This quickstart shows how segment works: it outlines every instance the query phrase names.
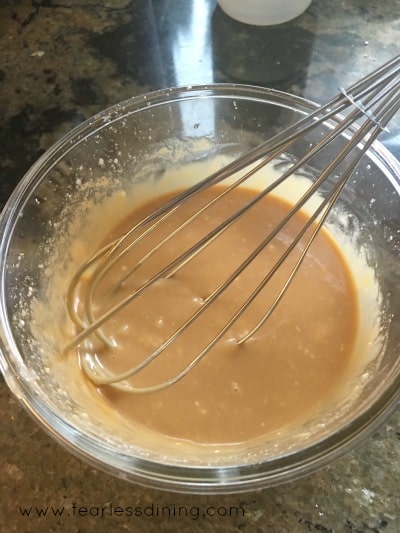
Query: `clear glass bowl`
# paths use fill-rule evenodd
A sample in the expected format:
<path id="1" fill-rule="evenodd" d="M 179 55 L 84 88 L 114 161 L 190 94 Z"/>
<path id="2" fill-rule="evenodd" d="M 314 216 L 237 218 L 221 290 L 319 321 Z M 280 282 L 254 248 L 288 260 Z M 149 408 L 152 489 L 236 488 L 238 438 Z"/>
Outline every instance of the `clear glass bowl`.
<path id="1" fill-rule="evenodd" d="M 21 181 L 9 200 L 0 219 L 1 242 L 0 255 L 1 289 L 0 304 L 1 368 L 9 387 L 30 413 L 56 440 L 85 461 L 130 481 L 181 492 L 223 493 L 255 489 L 293 480 L 327 464 L 351 449 L 374 431 L 395 410 L 400 394 L 400 272 L 399 268 L 400 194 L 400 168 L 398 162 L 377 142 L 360 164 L 357 176 L 346 187 L 340 202 L 342 230 L 351 235 L 356 249 L 362 250 L 375 276 L 380 298 L 378 353 L 376 359 L 353 381 L 357 392 L 329 407 L 316 419 L 288 435 L 250 444 L 241 452 L 236 451 L 219 459 L 175 457 L 149 443 L 128 444 L 106 425 L 99 414 L 86 411 L 79 385 L 63 380 L 62 359 L 57 351 L 57 337 L 65 321 L 64 295 L 53 287 L 49 294 L 49 265 L 61 265 L 68 260 L 69 233 L 65 231 L 86 201 L 98 205 L 107 197 L 122 190 L 134 191 L 143 181 L 152 186 L 156 195 L 166 169 L 196 161 L 201 162 L 220 154 L 232 157 L 253 147 L 315 108 L 315 104 L 287 94 L 262 88 L 234 85 L 213 85 L 164 90 L 131 99 L 102 112 L 73 130 L 42 156 Z M 51 324 L 53 333 L 35 323 L 34 312 L 43 309 L 43 324 Z M 326 155 L 310 169 L 311 176 L 327 163 Z M 301 143 L 309 147 L 320 133 L 306 136 Z M 84 219 L 78 219 L 82 233 L 86 231 Z"/>

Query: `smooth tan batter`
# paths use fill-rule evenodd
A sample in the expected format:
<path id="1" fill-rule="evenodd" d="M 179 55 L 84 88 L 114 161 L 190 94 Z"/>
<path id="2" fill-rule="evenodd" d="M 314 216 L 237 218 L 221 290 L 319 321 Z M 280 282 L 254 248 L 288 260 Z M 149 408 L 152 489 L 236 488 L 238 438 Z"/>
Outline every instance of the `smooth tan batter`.
<path id="1" fill-rule="evenodd" d="M 169 437 L 201 443 L 238 443 L 259 437 L 303 419 L 325 406 L 342 385 L 351 356 L 358 324 L 357 302 L 351 276 L 339 250 L 327 231 L 323 230 L 317 237 L 291 286 L 272 315 L 253 337 L 240 346 L 237 342 L 263 315 L 287 276 L 287 265 L 280 268 L 277 280 L 273 279 L 248 309 L 200 363 L 183 379 L 166 390 L 144 395 L 135 395 L 116 390 L 109 386 L 98 387 L 98 393 L 124 418 Z M 103 331 L 116 345 L 109 349 L 96 338 L 93 342 L 97 358 L 106 369 L 116 372 L 127 370 L 148 356 L 192 314 L 212 292 L 255 248 L 288 211 L 289 205 L 270 197 L 261 201 L 220 237 L 170 278 L 160 280 L 116 315 L 103 327 Z M 96 316 L 138 287 L 152 275 L 211 230 L 256 194 L 253 190 L 241 188 L 228 194 L 177 235 L 141 266 L 117 290 L 109 291 L 121 277 L 164 236 L 223 189 L 216 187 L 187 203 L 115 266 L 96 290 L 94 307 Z M 149 367 L 129 381 L 136 386 L 151 385 L 172 377 L 202 350 L 255 288 L 293 238 L 293 232 L 306 221 L 305 215 L 297 215 L 220 298 Z M 130 228 L 158 205 L 166 201 L 166 196 L 143 206 L 112 231 L 106 242 Z M 77 351 L 82 358 L 87 349 L 83 343 Z"/>

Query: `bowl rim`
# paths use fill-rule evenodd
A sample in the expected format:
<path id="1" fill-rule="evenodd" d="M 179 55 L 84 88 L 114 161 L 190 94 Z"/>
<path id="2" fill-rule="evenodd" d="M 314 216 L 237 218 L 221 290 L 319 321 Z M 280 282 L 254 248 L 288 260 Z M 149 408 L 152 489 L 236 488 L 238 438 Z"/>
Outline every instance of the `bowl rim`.
<path id="1" fill-rule="evenodd" d="M 161 89 L 127 99 L 96 114 L 83 122 L 64 135 L 35 162 L 21 180 L 10 196 L 0 216 L 0 326 L 0 368 L 10 389 L 27 411 L 50 436 L 70 452 L 96 467 L 110 473 L 145 486 L 185 493 L 211 494 L 224 494 L 259 489 L 279 484 L 302 477 L 324 466 L 347 453 L 381 426 L 396 409 L 400 398 L 400 374 L 396 377 L 382 393 L 378 401 L 370 406 L 357 418 L 334 434 L 306 448 L 266 462 L 252 463 L 235 466 L 189 466 L 173 464 L 165 464 L 139 457 L 121 456 L 116 460 L 110 449 L 86 435 L 80 433 L 79 442 L 69 437 L 69 425 L 54 413 L 33 394 L 24 378 L 15 369 L 15 357 L 18 353 L 6 312 L 5 295 L 5 276 L 8 246 L 18 219 L 18 214 L 47 171 L 78 144 L 121 118 L 149 108 L 185 99 L 212 98 L 248 99 L 267 102 L 305 114 L 318 108 L 318 104 L 298 96 L 278 90 L 252 85 L 220 83 L 216 84 L 194 85 Z M 400 193 L 400 163 L 379 141 L 375 141 L 367 154 Z M 358 427 L 357 433 L 351 428 L 356 422 Z M 131 469 L 127 471 L 127 458 Z M 266 463 L 270 467 L 265 470 Z"/>

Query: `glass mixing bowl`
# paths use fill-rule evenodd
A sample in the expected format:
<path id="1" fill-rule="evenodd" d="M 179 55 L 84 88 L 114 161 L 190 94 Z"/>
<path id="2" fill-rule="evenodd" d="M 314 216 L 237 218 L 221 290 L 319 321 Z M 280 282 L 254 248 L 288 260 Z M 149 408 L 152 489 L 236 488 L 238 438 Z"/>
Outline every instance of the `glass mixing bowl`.
<path id="1" fill-rule="evenodd" d="M 62 271 L 69 265 L 72 234 L 81 234 L 94 241 L 99 238 L 95 227 L 86 224 L 85 213 L 91 206 L 99 209 L 110 196 L 129 198 L 144 184 L 156 193 L 161 189 L 166 170 L 189 164 L 200 165 L 218 155 L 231 158 L 253 147 L 314 109 L 315 104 L 294 96 L 262 88 L 234 85 L 214 85 L 163 90 L 129 100 L 102 112 L 73 130 L 42 156 L 21 181 L 6 205 L 0 220 L 1 241 L 0 256 L 1 288 L 0 300 L 1 368 L 10 389 L 47 432 L 78 457 L 125 479 L 147 485 L 181 492 L 220 493 L 256 489 L 295 479 L 325 465 L 351 449 L 373 432 L 395 410 L 400 394 L 400 278 L 399 261 L 400 239 L 400 165 L 383 146 L 377 142 L 360 164 L 355 176 L 346 187 L 331 222 L 351 238 L 354 248 L 365 256 L 378 290 L 379 308 L 374 358 L 354 378 L 350 394 L 337 400 L 316 418 L 290 432 L 248 444 L 243 450 L 223 453 L 217 458 L 206 455 L 178 457 L 137 435 L 129 443 L 122 432 L 113 431 L 114 416 L 86 408 L 87 392 L 82 384 L 66 379 L 58 342 L 66 321 Z M 323 156 L 309 170 L 310 179 L 327 163 L 329 156 Z M 310 147 L 318 138 L 319 132 L 305 135 L 301 145 Z"/>

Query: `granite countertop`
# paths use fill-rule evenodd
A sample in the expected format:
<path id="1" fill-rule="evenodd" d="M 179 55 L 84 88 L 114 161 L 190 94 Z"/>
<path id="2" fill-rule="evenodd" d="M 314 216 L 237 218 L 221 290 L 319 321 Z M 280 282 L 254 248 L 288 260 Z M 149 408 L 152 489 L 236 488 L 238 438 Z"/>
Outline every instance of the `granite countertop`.
<path id="1" fill-rule="evenodd" d="M 20 178 L 44 150 L 74 126 L 103 108 L 130 97 L 157 88 L 178 85 L 230 81 L 268 86 L 288 91 L 321 102 L 336 93 L 338 85 L 346 85 L 398 53 L 400 38 L 400 12 L 398 0 L 345 0 L 338 2 L 315 0 L 305 14 L 290 23 L 268 28 L 244 26 L 231 20 L 210 0 L 61 0 L 2 0 L 0 6 L 0 207 L 4 204 Z M 29 417 L 2 380 L 0 384 L 1 433 L 0 530 L 10 532 L 168 531 L 329 532 L 400 532 L 400 412 L 395 413 L 383 427 L 352 453 L 302 480 L 270 489 L 234 495 L 212 496 L 182 495 L 144 488 L 116 479 L 81 462 L 52 441 Z M 400 137 L 394 133 L 383 136 L 384 144 L 400 157 Z M 142 516 L 122 516 L 111 511 L 115 506 L 141 508 Z M 169 518 L 156 515 L 161 506 L 184 510 Z M 46 516 L 38 517 L 36 507 L 48 509 Z M 31 509 L 30 516 L 23 515 L 22 508 Z M 208 516 L 206 509 L 214 509 L 214 516 Z"/>

